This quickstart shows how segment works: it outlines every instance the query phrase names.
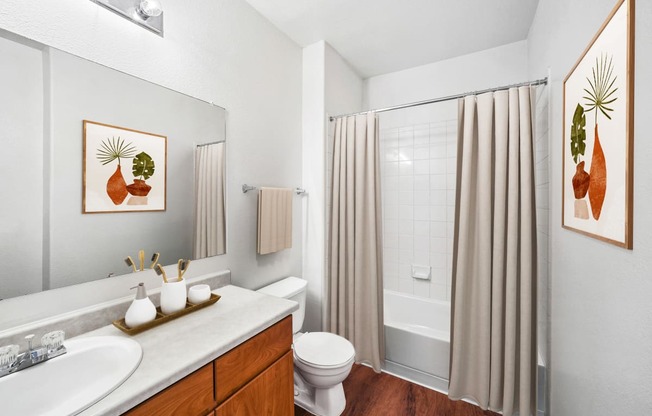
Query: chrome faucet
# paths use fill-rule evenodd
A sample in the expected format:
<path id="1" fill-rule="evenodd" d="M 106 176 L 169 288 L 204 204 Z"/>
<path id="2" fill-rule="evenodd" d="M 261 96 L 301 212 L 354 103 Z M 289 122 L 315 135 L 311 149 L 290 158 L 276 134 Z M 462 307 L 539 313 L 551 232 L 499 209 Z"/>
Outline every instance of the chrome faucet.
<path id="1" fill-rule="evenodd" d="M 63 344 L 65 335 L 63 331 L 54 331 L 44 335 L 41 339 L 41 347 L 37 348 L 33 348 L 33 342 L 34 334 L 27 335 L 25 338 L 28 344 L 28 350 L 18 355 L 18 346 L 16 345 L 0 348 L 0 377 L 8 375 L 25 369 L 59 356 L 68 352 Z"/>

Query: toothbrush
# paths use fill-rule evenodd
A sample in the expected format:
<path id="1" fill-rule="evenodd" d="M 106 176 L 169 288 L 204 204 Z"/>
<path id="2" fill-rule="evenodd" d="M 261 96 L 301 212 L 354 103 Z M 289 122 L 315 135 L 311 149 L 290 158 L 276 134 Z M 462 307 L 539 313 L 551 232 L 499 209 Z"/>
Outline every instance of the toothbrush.
<path id="1" fill-rule="evenodd" d="M 168 280 L 165 272 L 163 268 L 160 264 L 158 264 L 154 266 L 154 269 L 157 274 L 157 275 L 162 276 L 165 283 L 168 283 Z"/>
<path id="2" fill-rule="evenodd" d="M 161 254 L 157 252 L 153 254 L 151 258 L 152 263 L 150 267 L 150 269 L 154 269 L 156 265 L 158 262 L 160 255 Z"/>
<path id="3" fill-rule="evenodd" d="M 127 256 L 124 260 L 127 266 L 131 266 L 133 268 L 133 272 L 137 272 L 138 271 L 135 264 L 133 260 L 130 256 Z"/>
<path id="4" fill-rule="evenodd" d="M 144 260 L 145 254 L 144 250 L 140 250 L 138 254 L 140 266 L 140 271 L 143 271 L 144 269 Z"/>
<path id="5" fill-rule="evenodd" d="M 182 280 L 183 270 L 183 265 L 184 261 L 183 259 L 179 259 L 177 264 L 178 276 L 178 281 L 180 281 Z"/>
<path id="6" fill-rule="evenodd" d="M 190 260 L 183 260 L 181 264 L 180 274 L 179 277 L 181 281 L 183 276 L 184 275 L 188 268 L 190 263 Z"/>

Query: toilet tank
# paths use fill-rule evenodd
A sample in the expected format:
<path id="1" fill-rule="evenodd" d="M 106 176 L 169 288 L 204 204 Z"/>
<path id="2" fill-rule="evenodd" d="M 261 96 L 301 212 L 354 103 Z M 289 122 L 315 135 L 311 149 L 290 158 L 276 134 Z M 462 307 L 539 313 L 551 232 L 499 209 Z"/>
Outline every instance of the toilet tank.
<path id="1" fill-rule="evenodd" d="M 293 334 L 299 332 L 303 324 L 305 314 L 306 292 L 307 282 L 303 279 L 297 277 L 291 276 L 259 289 L 258 292 L 277 297 L 292 300 L 299 303 L 299 309 L 292 314 L 293 318 Z"/>

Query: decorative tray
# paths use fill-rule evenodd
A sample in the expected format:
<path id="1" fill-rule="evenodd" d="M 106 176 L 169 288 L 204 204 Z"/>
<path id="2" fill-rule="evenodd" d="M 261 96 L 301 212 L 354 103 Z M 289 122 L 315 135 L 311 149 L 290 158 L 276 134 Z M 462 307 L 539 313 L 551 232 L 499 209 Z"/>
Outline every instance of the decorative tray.
<path id="1" fill-rule="evenodd" d="M 206 301 L 201 303 L 195 304 L 187 302 L 185 308 L 177 312 L 170 314 L 166 314 L 162 313 L 160 307 L 157 308 L 157 314 L 154 320 L 132 328 L 127 327 L 125 323 L 125 319 L 123 318 L 119 320 L 113 321 L 113 325 L 122 331 L 130 335 L 134 335 L 157 326 L 206 307 L 215 303 L 221 298 L 218 294 L 211 293 L 211 297 Z"/>

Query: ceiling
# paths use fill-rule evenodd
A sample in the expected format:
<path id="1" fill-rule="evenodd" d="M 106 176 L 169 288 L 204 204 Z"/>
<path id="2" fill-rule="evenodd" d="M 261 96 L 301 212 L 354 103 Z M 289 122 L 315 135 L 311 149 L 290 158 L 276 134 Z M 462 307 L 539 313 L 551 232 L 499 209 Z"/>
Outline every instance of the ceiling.
<path id="1" fill-rule="evenodd" d="M 479 51 L 526 39 L 531 24 L 538 4 L 537 0 L 304 0 L 245 0 L 303 48 L 323 39 L 336 49 L 355 69 L 364 78 L 413 67 Z"/>

